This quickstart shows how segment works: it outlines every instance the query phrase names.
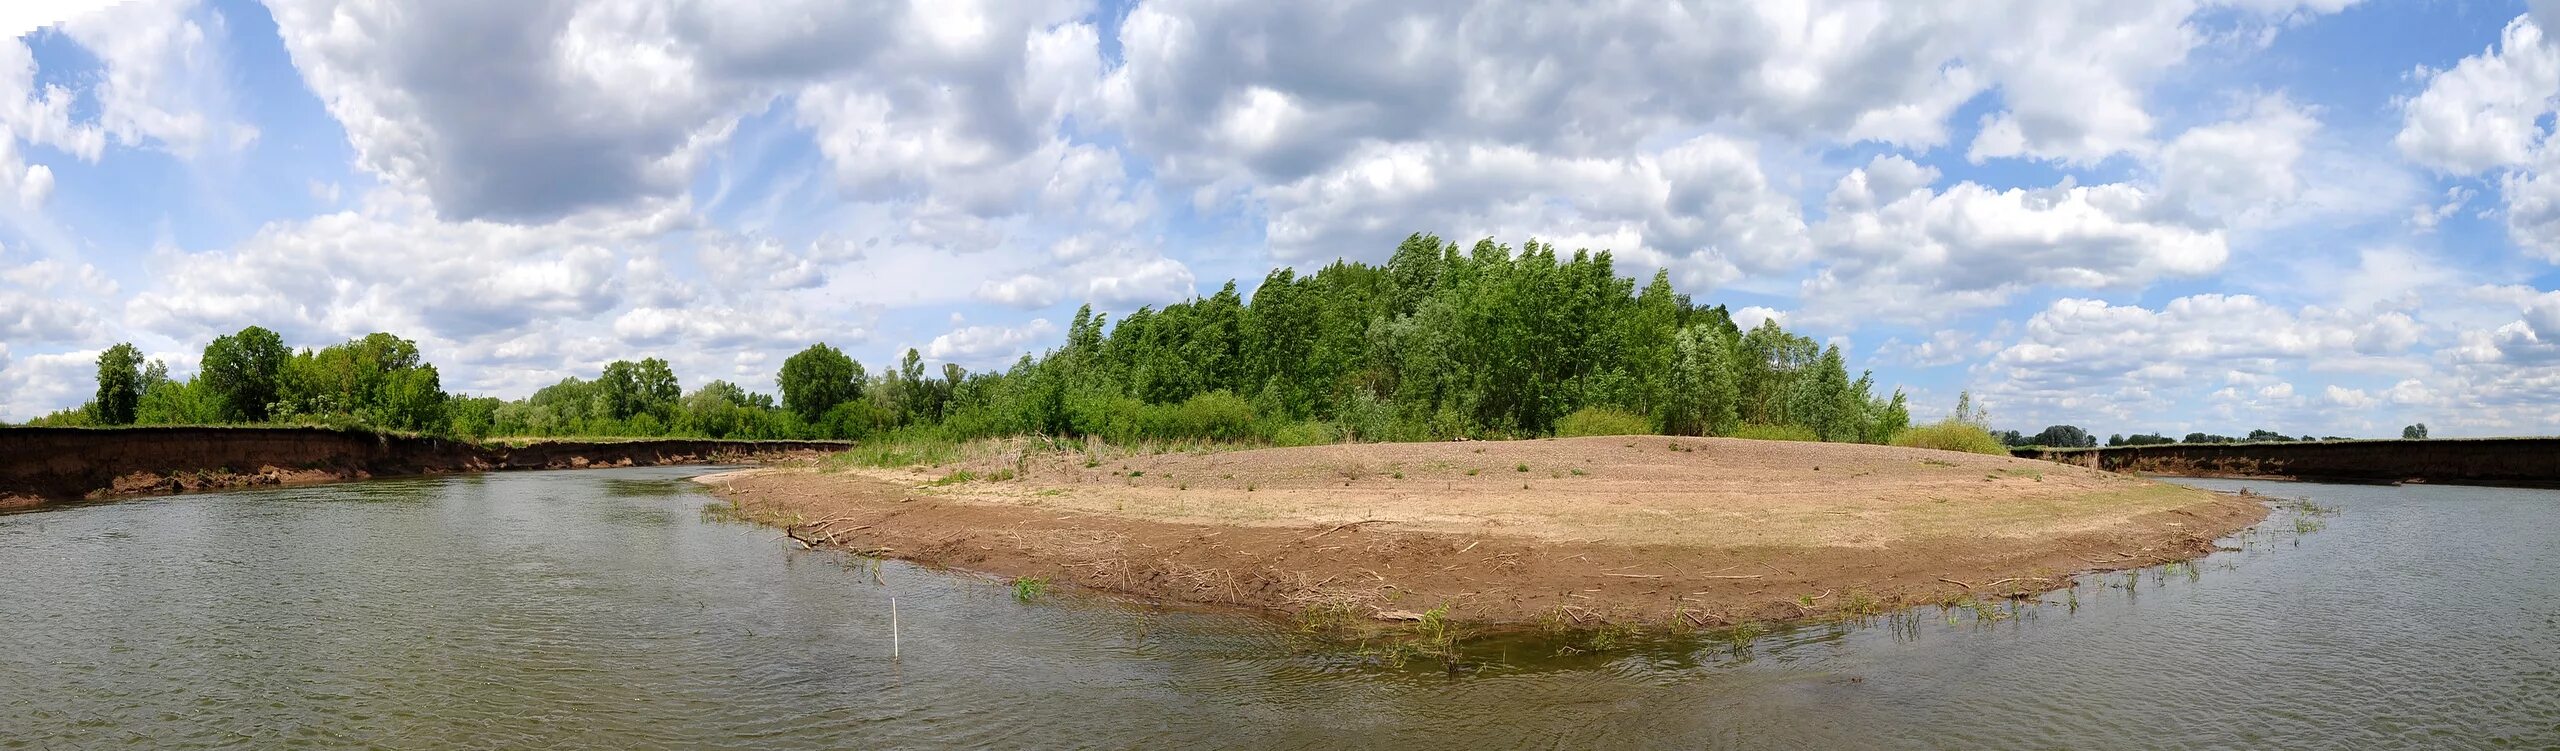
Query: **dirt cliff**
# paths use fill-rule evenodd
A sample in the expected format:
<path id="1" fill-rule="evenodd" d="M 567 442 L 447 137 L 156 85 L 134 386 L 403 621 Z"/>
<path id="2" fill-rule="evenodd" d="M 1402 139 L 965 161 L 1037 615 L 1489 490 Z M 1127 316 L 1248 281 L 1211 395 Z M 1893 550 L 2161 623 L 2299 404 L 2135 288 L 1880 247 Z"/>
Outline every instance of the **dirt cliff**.
<path id="1" fill-rule="evenodd" d="M 842 449 L 843 444 L 830 442 L 667 439 L 614 442 L 556 441 L 510 446 L 326 428 L 150 427 L 111 429 L 0 427 L 0 509 L 63 501 L 280 484 L 302 484 L 389 476 L 494 470 L 626 466 L 753 461 L 785 455 Z"/>
<path id="2" fill-rule="evenodd" d="M 2560 487 L 2560 438 L 2499 438 L 2493 439 L 2374 440 L 2303 443 L 2182 444 L 2086 449 L 2020 449 L 2015 455 L 2117 472 L 2202 477 L 2260 478 L 2353 483 L 2427 483 L 2543 487 Z"/>

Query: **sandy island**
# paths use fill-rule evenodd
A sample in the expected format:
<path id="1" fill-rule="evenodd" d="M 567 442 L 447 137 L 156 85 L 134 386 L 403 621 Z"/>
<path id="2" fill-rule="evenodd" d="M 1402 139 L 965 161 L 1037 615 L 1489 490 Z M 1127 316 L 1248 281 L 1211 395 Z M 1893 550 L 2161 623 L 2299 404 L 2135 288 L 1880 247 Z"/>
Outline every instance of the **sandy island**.
<path id="1" fill-rule="evenodd" d="M 1246 606 L 1308 615 L 1406 619 L 1439 607 L 1453 620 L 1485 624 L 1639 624 L 1705 628 L 1871 614 L 1899 606 L 2029 594 L 2060 587 L 2072 573 L 2146 566 L 2210 553 L 2214 539 L 2254 524 L 2268 512 L 2257 500 L 2043 461 L 1880 446 L 1644 436 L 1497 442 L 1374 444 L 1192 453 L 1056 452 L 998 443 L 979 444 L 951 464 L 900 470 L 773 467 L 702 477 L 749 518 L 787 527 L 793 537 L 821 545 L 1006 577 L 1033 577 L 1141 598 Z"/>

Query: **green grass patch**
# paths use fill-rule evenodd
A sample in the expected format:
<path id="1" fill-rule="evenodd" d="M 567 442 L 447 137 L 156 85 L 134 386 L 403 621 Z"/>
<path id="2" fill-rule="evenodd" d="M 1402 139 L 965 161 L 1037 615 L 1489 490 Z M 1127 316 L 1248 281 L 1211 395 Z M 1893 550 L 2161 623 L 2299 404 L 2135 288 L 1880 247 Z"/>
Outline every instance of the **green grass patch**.
<path id="1" fill-rule="evenodd" d="M 1811 429 L 1799 426 L 1750 424 L 1741 426 L 1731 436 L 1739 439 L 1813 442 L 1820 442 L 1820 436 Z"/>
<path id="2" fill-rule="evenodd" d="M 1908 428 L 1894 437 L 1892 444 L 1898 446 L 2002 456 L 2010 455 L 2007 447 L 1985 429 L 1969 423 L 1948 420 L 1936 423 Z"/>

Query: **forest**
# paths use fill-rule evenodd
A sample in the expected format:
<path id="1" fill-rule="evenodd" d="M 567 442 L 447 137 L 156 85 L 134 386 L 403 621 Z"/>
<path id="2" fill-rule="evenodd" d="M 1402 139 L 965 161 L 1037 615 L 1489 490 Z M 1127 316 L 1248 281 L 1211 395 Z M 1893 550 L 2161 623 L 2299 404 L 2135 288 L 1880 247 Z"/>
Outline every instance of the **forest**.
<path id="1" fill-rule="evenodd" d="M 1723 306 L 1704 306 L 1675 291 L 1663 272 L 1641 286 L 1619 275 L 1608 252 L 1563 254 L 1534 241 L 1515 249 L 1486 240 L 1465 248 L 1432 235 L 1413 235 L 1382 265 L 1339 261 L 1311 274 L 1272 270 L 1247 300 L 1232 280 L 1214 294 L 1110 319 L 1087 308 L 1077 311 L 1061 346 L 998 371 L 972 372 L 948 363 L 929 372 L 914 349 L 876 373 L 827 343 L 813 344 L 781 363 L 773 396 L 714 380 L 685 393 L 667 361 L 652 357 L 611 362 L 593 378 L 568 378 L 516 400 L 448 393 L 414 342 L 385 332 L 315 349 L 291 350 L 273 330 L 252 326 L 206 344 L 196 377 L 180 381 L 126 343 L 101 354 L 95 400 L 32 422 L 46 425 L 329 424 L 478 438 L 528 436 L 661 436 L 861 439 L 896 432 L 956 440 L 1007 435 L 1095 436 L 1107 440 L 1240 440 L 1284 444 L 1651 433 L 1882 443 L 1914 435 L 1902 393 L 1878 394 L 1870 373 L 1849 374 L 1840 351 L 1767 322 L 1742 330 Z"/>

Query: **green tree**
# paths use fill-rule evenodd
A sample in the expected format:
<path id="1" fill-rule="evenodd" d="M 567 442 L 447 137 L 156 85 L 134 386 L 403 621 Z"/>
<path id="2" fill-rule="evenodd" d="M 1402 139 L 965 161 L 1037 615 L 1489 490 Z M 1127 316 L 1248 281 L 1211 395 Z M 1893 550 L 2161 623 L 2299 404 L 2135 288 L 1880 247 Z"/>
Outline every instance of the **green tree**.
<path id="1" fill-rule="evenodd" d="M 128 425 L 136 421 L 142 383 L 142 354 L 132 343 L 119 343 L 102 351 L 97 360 L 97 368 L 94 419 L 100 425 Z"/>
<path id="2" fill-rule="evenodd" d="M 627 420 L 648 416 L 663 425 L 673 420 L 681 393 L 677 378 L 666 361 L 656 358 L 646 358 L 637 362 L 618 360 L 607 365 L 597 382 L 606 403 L 607 412 L 612 419 Z"/>
<path id="3" fill-rule="evenodd" d="M 2402 434 L 2402 439 L 2414 440 L 2427 439 L 2429 435 L 2427 426 L 2423 423 L 2417 423 L 2404 427 Z"/>
<path id="4" fill-rule="evenodd" d="M 272 405 L 279 401 L 282 372 L 291 354 L 275 331 L 252 325 L 233 334 L 215 338 L 203 351 L 202 368 L 198 378 L 217 403 L 222 420 L 237 422 L 264 422 L 270 418 Z"/>
<path id="5" fill-rule="evenodd" d="M 1740 386 L 1740 368 L 1734 348 L 1725 333 L 1710 325 L 1694 325 L 1680 330 L 1674 341 L 1674 357 L 1666 396 L 1670 405 L 1664 412 L 1664 432 L 1679 435 L 1729 435 L 1739 426 Z"/>
<path id="6" fill-rule="evenodd" d="M 838 405 L 862 396 L 861 385 L 866 377 L 860 364 L 826 343 L 817 343 L 785 360 L 777 377 L 783 406 L 805 421 L 814 423 Z M 1090 311 L 1079 311 L 1080 319 Z"/>

